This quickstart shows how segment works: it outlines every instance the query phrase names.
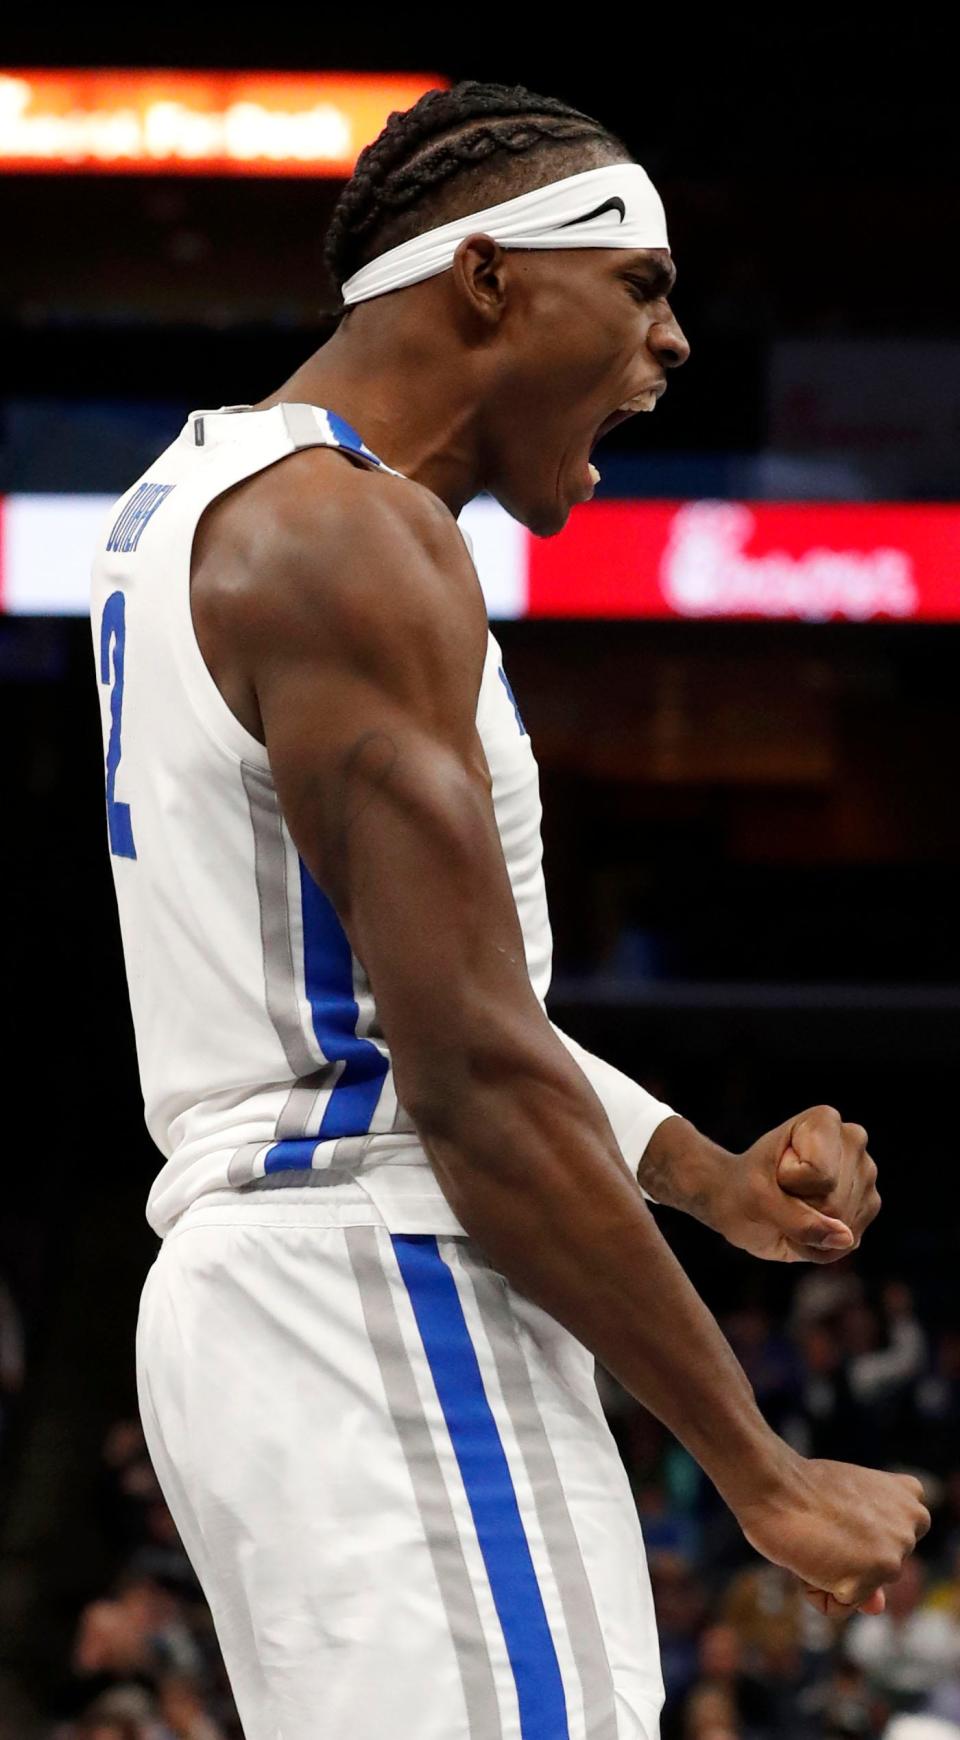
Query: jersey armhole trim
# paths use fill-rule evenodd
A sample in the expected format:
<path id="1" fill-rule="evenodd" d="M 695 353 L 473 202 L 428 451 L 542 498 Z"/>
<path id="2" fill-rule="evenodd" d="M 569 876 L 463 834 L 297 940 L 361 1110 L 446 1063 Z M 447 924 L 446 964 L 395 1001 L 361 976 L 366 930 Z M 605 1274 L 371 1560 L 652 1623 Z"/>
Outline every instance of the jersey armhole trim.
<path id="1" fill-rule="evenodd" d="M 187 596 L 176 601 L 175 609 L 181 613 L 182 632 L 174 635 L 174 655 L 180 663 L 184 686 L 199 721 L 219 749 L 231 759 L 262 772 L 270 772 L 269 750 L 242 725 L 228 704 L 206 662 L 197 635 L 192 612 L 192 552 L 199 522 L 206 510 L 231 489 L 266 471 L 307 446 L 330 448 L 364 469 L 392 471 L 374 456 L 359 452 L 326 437 L 314 421 L 314 438 L 306 439 L 306 429 L 284 417 L 283 426 L 290 443 L 284 452 L 271 452 L 268 457 L 245 468 L 236 476 L 227 475 L 219 489 L 205 497 L 191 523 L 185 554 Z M 296 411 L 313 411 L 315 407 L 297 406 Z M 289 413 L 289 404 L 272 408 Z M 229 449 L 235 457 L 237 447 Z"/>
<path id="2" fill-rule="evenodd" d="M 270 769 L 269 751 L 238 719 L 226 700 L 205 660 L 197 635 L 192 610 L 192 556 L 197 529 L 206 509 L 244 478 L 227 480 L 221 489 L 204 501 L 190 525 L 185 554 L 186 578 L 186 596 L 177 602 L 181 613 L 182 631 L 173 635 L 175 655 L 180 663 L 184 687 L 198 720 L 216 746 L 232 760 L 264 772 Z"/>
<path id="3" fill-rule="evenodd" d="M 223 487 L 205 498 L 191 526 L 186 557 L 186 598 L 183 602 L 186 615 L 181 635 L 176 635 L 177 652 L 183 646 L 183 682 L 198 719 L 219 749 L 231 759 L 262 773 L 270 773 L 270 751 L 240 721 L 221 691 L 197 640 L 197 626 L 193 620 L 193 546 L 203 514 L 227 492 L 281 463 L 306 445 L 328 447 L 368 470 L 375 470 L 366 455 L 321 437 L 306 443 L 290 431 L 290 444 L 286 452 L 271 452 L 269 458 L 234 477 L 224 477 Z M 286 411 L 288 405 L 277 405 L 277 411 Z"/>

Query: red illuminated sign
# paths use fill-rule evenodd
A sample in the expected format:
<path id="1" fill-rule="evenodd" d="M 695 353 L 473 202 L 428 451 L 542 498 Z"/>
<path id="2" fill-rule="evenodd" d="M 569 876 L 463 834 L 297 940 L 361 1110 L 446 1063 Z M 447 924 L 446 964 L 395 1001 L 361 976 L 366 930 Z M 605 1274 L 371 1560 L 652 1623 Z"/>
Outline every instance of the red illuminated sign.
<path id="1" fill-rule="evenodd" d="M 0 71 L 0 170 L 7 172 L 188 173 L 271 176 L 350 176 L 360 150 L 380 133 L 391 111 L 409 108 L 430 88 L 447 88 L 448 80 L 425 75 L 348 74 L 218 73 L 151 70 L 43 71 Z"/>
<path id="2" fill-rule="evenodd" d="M 595 502 L 575 509 L 564 531 L 554 539 L 530 541 L 525 614 L 545 617 L 778 618 L 813 621 L 940 620 L 960 618 L 960 507 L 935 505 L 742 503 L 726 501 L 653 502 L 635 501 Z"/>

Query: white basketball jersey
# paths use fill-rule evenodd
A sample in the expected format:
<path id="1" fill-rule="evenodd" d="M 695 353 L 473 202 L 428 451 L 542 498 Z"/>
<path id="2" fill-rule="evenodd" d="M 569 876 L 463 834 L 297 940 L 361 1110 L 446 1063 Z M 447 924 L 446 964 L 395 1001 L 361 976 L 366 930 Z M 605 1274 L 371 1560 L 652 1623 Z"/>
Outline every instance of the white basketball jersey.
<path id="1" fill-rule="evenodd" d="M 192 412 L 177 438 L 113 507 L 99 540 L 92 571 L 91 613 L 104 739 L 108 833 L 147 1126 L 165 1161 L 148 1196 L 147 1219 L 162 1238 L 190 1201 L 210 1191 L 351 1177 L 361 1184 L 394 1233 L 460 1231 L 395 1088 L 390 1056 L 368 980 L 332 907 L 297 851 L 279 807 L 266 750 L 236 719 L 209 673 L 194 632 L 190 601 L 191 549 L 204 509 L 227 489 L 307 445 L 338 447 L 355 463 L 390 471 L 340 417 L 312 405 L 286 403 L 261 412 L 239 406 Z M 536 762 L 493 635 L 489 636 L 476 719 L 491 776 L 497 825 L 521 925 L 531 983 L 542 1002 L 550 978 L 551 938 L 541 865 L 540 806 Z M 627 1155 L 669 1111 L 634 1084 L 564 1040 L 594 1080 Z M 424 985 L 429 986 L 428 938 L 424 937 Z"/>

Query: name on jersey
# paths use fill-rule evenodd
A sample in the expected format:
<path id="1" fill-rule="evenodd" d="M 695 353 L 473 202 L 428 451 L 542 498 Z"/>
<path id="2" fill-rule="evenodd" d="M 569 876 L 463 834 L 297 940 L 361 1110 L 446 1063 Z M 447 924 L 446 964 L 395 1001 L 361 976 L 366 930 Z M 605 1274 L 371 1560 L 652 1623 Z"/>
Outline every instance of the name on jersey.
<path id="1" fill-rule="evenodd" d="M 158 483 L 144 483 L 138 488 L 122 510 L 111 529 L 106 546 L 106 550 L 128 553 L 136 550 L 144 529 L 153 515 L 175 486 Z"/>

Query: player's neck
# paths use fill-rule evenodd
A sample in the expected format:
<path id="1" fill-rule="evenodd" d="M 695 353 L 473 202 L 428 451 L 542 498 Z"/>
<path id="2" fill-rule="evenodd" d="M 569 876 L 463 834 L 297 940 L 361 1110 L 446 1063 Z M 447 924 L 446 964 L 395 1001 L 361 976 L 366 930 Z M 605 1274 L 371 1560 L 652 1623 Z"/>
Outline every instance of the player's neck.
<path id="1" fill-rule="evenodd" d="M 394 328 L 387 343 L 369 320 L 344 325 L 274 393 L 260 403 L 259 409 L 281 402 L 305 402 L 333 410 L 355 428 L 367 446 L 389 466 L 429 488 L 457 515 L 481 487 L 477 409 L 467 380 L 429 342 L 429 326 Z"/>

